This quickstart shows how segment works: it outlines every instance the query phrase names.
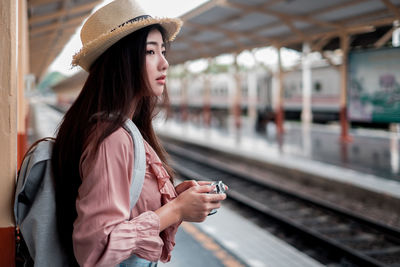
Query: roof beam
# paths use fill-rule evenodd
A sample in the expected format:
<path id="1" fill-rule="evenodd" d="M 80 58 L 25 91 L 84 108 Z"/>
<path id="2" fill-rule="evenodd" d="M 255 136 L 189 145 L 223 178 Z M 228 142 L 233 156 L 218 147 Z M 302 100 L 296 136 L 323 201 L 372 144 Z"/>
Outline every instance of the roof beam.
<path id="1" fill-rule="evenodd" d="M 309 36 L 310 41 L 314 41 L 320 38 L 331 38 L 338 37 L 344 34 L 346 34 L 350 35 L 364 33 L 371 32 L 375 30 L 375 26 L 366 25 L 362 25 L 360 26 L 355 26 L 349 27 L 344 30 L 335 30 L 321 33 L 315 34 Z M 294 38 L 290 39 L 287 39 L 279 43 L 283 47 L 293 44 L 300 43 L 302 40 L 298 38 Z"/>
<path id="2" fill-rule="evenodd" d="M 29 45 L 33 44 L 34 43 L 41 43 L 48 42 L 46 41 L 53 37 L 51 36 L 54 35 L 54 32 L 49 32 L 47 33 L 39 36 L 33 37 L 31 37 L 29 41 Z M 33 52 L 35 52 L 31 50 L 31 54 Z"/>
<path id="3" fill-rule="evenodd" d="M 61 30 L 72 27 L 76 27 L 82 23 L 83 19 L 82 17 L 78 17 L 67 21 L 64 23 L 63 23 L 60 21 L 58 21 L 48 25 L 40 27 L 34 27 L 30 32 L 30 36 L 35 36 L 46 32 L 53 31 L 58 29 Z"/>
<path id="4" fill-rule="evenodd" d="M 223 48 L 219 47 L 220 40 L 213 42 L 206 45 L 202 45 L 200 49 L 197 49 L 195 53 L 191 50 L 179 51 L 175 53 L 171 52 L 171 59 L 170 57 L 171 64 L 176 64 L 184 62 L 190 60 L 201 58 L 214 57 L 224 53 L 239 53 L 247 49 L 251 49 L 257 47 L 262 47 L 266 45 L 265 41 L 254 44 L 248 45 L 244 45 L 244 44 L 239 47 L 236 46 L 228 48 Z M 269 44 L 274 44 L 275 42 L 274 40 Z M 198 43 L 198 48 L 200 47 Z M 190 55 L 186 57 L 185 55 Z"/>
<path id="5" fill-rule="evenodd" d="M 56 32 L 53 32 L 53 33 L 33 39 L 29 42 L 29 46 L 32 48 L 36 46 L 39 48 L 42 48 L 44 43 L 48 44 L 49 40 L 54 40 L 55 36 L 56 36 Z M 71 28 L 72 29 L 64 30 L 62 33 L 59 38 L 59 43 L 58 41 L 57 45 L 61 43 L 67 43 L 73 33 L 73 30 L 76 30 Z M 32 53 L 33 53 L 37 50 L 32 50 L 31 48 Z"/>
<path id="6" fill-rule="evenodd" d="M 186 26 L 187 25 L 196 29 L 198 29 L 204 31 L 208 31 L 212 30 L 213 31 L 222 33 L 229 37 L 235 36 L 233 37 L 238 38 L 243 37 L 259 41 L 267 42 L 270 40 L 267 38 L 258 36 L 249 32 L 235 32 L 228 30 L 220 28 L 221 27 L 213 26 L 210 30 L 210 27 L 203 25 L 186 22 Z"/>
<path id="7" fill-rule="evenodd" d="M 322 49 L 332 38 L 328 36 L 324 36 L 318 40 L 313 44 L 312 43 L 311 50 L 317 51 L 321 51 Z"/>
<path id="8" fill-rule="evenodd" d="M 292 21 L 290 21 L 289 17 L 285 16 L 280 19 L 290 28 L 292 32 L 306 39 L 303 33 L 299 30 L 293 25 Z M 249 13 L 253 11 L 252 9 L 244 9 L 243 12 L 237 15 L 232 16 L 224 20 L 220 21 L 219 20 L 219 25 L 222 25 L 243 17 L 243 13 L 245 14 Z M 266 27 L 266 26 L 262 25 L 255 29 L 252 29 L 253 32 L 257 32 L 257 30 L 264 30 L 268 28 L 272 28 L 281 25 L 281 23 L 272 23 Z M 276 3 L 284 1 L 285 0 L 275 0 L 259 5 L 259 10 L 263 10 L 263 8 L 276 4 Z M 225 2 L 224 2 L 219 3 L 222 5 L 226 6 L 230 5 Z M 260 38 L 259 36 L 252 34 L 256 39 Z M 248 38 L 254 38 L 249 36 L 244 36 Z M 237 32 L 234 32 L 230 31 L 234 34 L 237 34 Z"/>
<path id="9" fill-rule="evenodd" d="M 257 35 L 249 33 L 249 32 L 244 33 L 236 32 L 219 28 L 218 29 L 219 32 L 224 31 L 226 35 L 232 34 L 236 35 L 239 37 L 241 36 L 252 39 L 255 38 L 258 40 L 260 38 L 264 38 L 266 39 L 262 39 L 268 41 L 268 40 L 264 37 L 261 37 Z M 252 12 L 251 10 L 243 10 L 240 14 L 232 16 L 218 22 L 219 26 L 241 18 L 245 14 Z M 282 23 L 279 21 L 271 23 L 268 25 L 262 25 L 256 28 L 252 28 L 252 32 L 256 32 L 260 30 L 265 30 L 267 29 L 276 27 L 281 25 L 281 24 Z M 268 2 L 261 5 L 260 7 L 264 8 L 286 0 L 272 0 Z M 215 2 L 222 6 L 227 5 L 225 0 L 220 0 Z M 295 31 L 297 30 L 297 33 L 301 35 L 301 31 L 299 31 L 291 24 L 288 28 L 294 28 L 291 30 Z M 185 22 L 186 27 L 188 25 L 191 25 L 187 23 L 189 22 Z M 209 28 L 205 28 L 202 30 L 209 30 Z M 217 29 L 214 25 L 212 29 Z M 290 23 L 290 21 L 287 22 Z"/>
<path id="10" fill-rule="evenodd" d="M 227 2 L 226 2 L 222 5 L 232 7 L 243 10 L 247 12 L 253 12 L 262 13 L 280 18 L 285 18 L 289 20 L 302 21 L 308 22 L 308 23 L 331 28 L 341 28 L 342 26 L 335 23 L 326 22 L 318 20 L 308 16 L 300 15 L 289 15 L 279 12 L 264 8 L 265 4 L 254 6 L 249 6 L 237 3 Z"/>
<path id="11" fill-rule="evenodd" d="M 353 16 L 355 17 L 346 18 L 339 21 L 345 27 L 356 25 L 357 22 L 362 21 L 363 21 L 362 24 L 365 25 L 366 25 L 366 21 L 365 23 L 364 19 L 367 19 L 371 17 L 383 15 L 387 14 L 387 10 L 385 9 L 381 9 L 383 10 L 374 11 L 369 13 L 365 13 L 361 15 Z M 370 22 L 368 22 L 368 25 L 370 25 Z M 360 24 L 359 22 L 358 25 Z M 393 22 L 393 19 L 392 20 Z"/>
<path id="12" fill-rule="evenodd" d="M 286 18 L 283 18 L 282 16 L 281 21 L 282 21 L 288 26 L 293 33 L 297 35 L 297 36 L 305 41 L 308 39 L 304 33 L 300 30 L 296 28 L 293 24 L 293 23 L 290 19 Z"/>
<path id="13" fill-rule="evenodd" d="M 342 3 L 325 8 L 316 10 L 312 12 L 307 14 L 307 16 L 313 16 L 331 12 L 337 10 L 347 7 L 348 7 L 368 1 L 366 0 L 353 0 L 351 1 L 350 1 Z"/>
<path id="14" fill-rule="evenodd" d="M 93 1 L 95 2 L 91 2 L 78 6 L 71 8 L 73 9 L 68 10 L 64 9 L 60 9 L 59 11 L 39 16 L 34 16 L 30 18 L 29 19 L 29 23 L 30 25 L 53 19 L 59 18 L 61 16 L 65 16 L 69 14 L 74 14 L 87 11 L 88 12 L 89 12 L 100 2 L 98 1 Z"/>
<path id="15" fill-rule="evenodd" d="M 185 44 L 185 48 L 175 52 L 171 49 L 170 58 L 172 63 L 203 57 L 215 56 L 224 53 L 238 52 L 248 49 L 270 45 L 281 47 L 300 43 L 306 41 L 312 43 L 313 50 L 322 51 L 324 46 L 333 38 L 345 35 L 350 36 L 374 31 L 376 27 L 391 25 L 400 15 L 400 10 L 398 4 L 392 0 L 379 0 L 380 10 L 375 10 L 367 14 L 363 13 L 358 15 L 341 19 L 334 15 L 336 11 L 349 11 L 360 6 L 369 6 L 370 0 L 357 0 L 341 1 L 323 4 L 321 8 L 305 14 L 300 12 L 288 12 L 274 8 L 276 4 L 288 0 L 270 0 L 258 5 L 251 5 L 244 2 L 225 0 L 212 0 L 201 6 L 199 10 L 195 10 L 187 14 L 185 24 L 190 30 L 178 36 L 177 40 Z M 270 21 L 246 31 L 231 30 L 223 25 L 243 20 L 245 15 L 249 19 L 255 13 L 274 18 Z M 235 15 L 217 19 L 215 23 L 209 23 L 205 24 L 188 22 L 208 13 L 207 10 L 217 11 L 223 7 L 236 9 Z M 217 32 L 223 36 L 219 38 L 214 38 L 210 41 L 204 43 L 193 41 L 198 32 L 207 30 Z M 381 45 L 391 37 L 389 32 L 374 44 Z M 331 14 L 333 21 L 320 18 L 320 14 Z M 221 42 L 229 39 L 229 46 L 221 46 Z M 302 22 L 306 27 L 297 27 L 296 24 Z M 277 35 L 268 35 L 270 31 Z M 322 55 L 329 60 L 328 56 Z M 264 35 L 259 34 L 264 31 Z"/>
<path id="16" fill-rule="evenodd" d="M 394 5 L 391 1 L 387 0 L 381 0 L 385 5 L 389 11 L 393 13 L 397 19 L 400 19 L 400 12 L 399 8 Z"/>
<path id="17" fill-rule="evenodd" d="M 320 33 L 308 36 L 312 40 L 314 40 L 325 37 L 329 38 L 338 37 L 342 35 L 340 34 L 346 33 L 350 35 L 365 33 L 375 31 L 375 27 L 378 27 L 388 25 L 392 25 L 393 21 L 393 18 L 382 18 L 384 19 L 380 19 L 373 21 L 369 22 L 367 26 L 365 23 L 362 23 L 356 24 L 349 26 L 346 27 L 342 30 L 337 30 Z M 292 44 L 301 42 L 301 39 L 297 38 L 291 38 L 293 39 L 282 41 L 280 42 L 282 46 L 286 46 Z"/>
<path id="18" fill-rule="evenodd" d="M 381 38 L 374 43 L 375 48 L 379 48 L 383 46 L 388 40 L 392 38 L 392 35 L 394 31 L 397 28 L 393 27 L 385 33 Z"/>
<path id="19" fill-rule="evenodd" d="M 40 77 L 42 74 L 47 68 L 50 63 L 55 57 L 55 53 L 58 53 L 60 49 L 56 50 L 57 46 L 62 30 L 65 28 L 63 24 L 65 23 L 63 23 L 65 19 L 66 15 L 64 15 L 59 17 L 56 24 L 58 28 L 53 32 L 55 33 L 53 37 L 49 40 L 48 45 L 49 53 L 45 55 L 43 59 L 42 58 L 42 62 L 40 70 Z M 60 10 L 65 11 L 65 14 L 69 13 L 68 12 L 68 5 L 71 0 L 63 0 Z M 64 24 L 68 25 L 66 27 L 70 27 L 71 25 L 70 23 L 80 24 L 81 22 L 81 18 L 79 17 L 74 19 L 73 19 Z"/>
<path id="20" fill-rule="evenodd" d="M 29 44 L 41 43 L 46 42 L 47 44 L 48 40 L 50 40 L 54 38 L 55 31 L 51 32 L 49 32 L 45 34 L 36 36 L 30 38 Z M 64 28 L 61 35 L 70 37 L 76 30 L 76 28 L 71 27 L 69 28 Z"/>
<path id="21" fill-rule="evenodd" d="M 237 15 L 232 16 L 224 20 L 220 21 L 219 20 L 219 24 L 223 24 L 228 23 L 237 19 L 240 19 L 245 14 L 252 12 L 252 10 L 250 9 L 241 9 L 242 12 L 241 12 Z M 268 6 L 270 6 L 278 2 L 284 1 L 282 0 L 274 0 L 276 1 L 271 1 L 258 6 L 261 8 L 264 8 Z M 220 6 L 228 6 L 231 4 L 226 2 L 228 1 L 222 1 L 218 4 L 220 4 Z M 236 8 L 238 7 L 233 7 Z"/>
<path id="22" fill-rule="evenodd" d="M 37 6 L 46 4 L 61 2 L 61 0 L 30 0 L 29 3 L 30 6 Z"/>
<path id="23" fill-rule="evenodd" d="M 392 17 L 388 17 L 390 18 L 383 18 L 370 21 L 368 23 L 364 22 L 357 22 L 351 25 L 346 26 L 344 30 L 348 29 L 346 28 L 351 28 L 363 26 L 370 26 L 376 27 L 388 25 L 392 26 L 395 19 Z M 370 13 L 370 16 L 376 15 L 374 13 Z"/>
<path id="24" fill-rule="evenodd" d="M 214 42 L 216 43 L 207 46 L 208 48 L 211 52 L 190 53 L 188 53 L 189 57 L 184 57 L 177 55 L 174 61 L 172 58 L 171 63 L 172 64 L 177 64 L 182 63 L 189 60 L 193 60 L 201 58 L 215 57 L 224 53 L 239 53 L 247 49 L 251 49 L 255 47 L 260 47 L 264 45 L 260 44 L 258 45 L 260 46 L 248 45 L 243 45 L 243 46 L 239 48 L 233 47 L 228 49 L 224 48 L 219 48 L 218 45 L 219 42 Z"/>
<path id="25" fill-rule="evenodd" d="M 183 14 L 180 18 L 184 21 L 186 21 L 209 10 L 218 5 L 219 2 L 221 2 L 221 0 L 211 0 L 187 13 Z"/>
<path id="26" fill-rule="evenodd" d="M 43 53 L 41 52 L 46 51 L 46 55 L 51 52 L 60 51 L 64 46 L 64 44 L 57 44 L 57 46 L 48 47 L 44 47 L 42 43 L 42 45 L 36 44 L 37 45 L 30 46 L 30 49 L 35 51 L 35 53 Z"/>

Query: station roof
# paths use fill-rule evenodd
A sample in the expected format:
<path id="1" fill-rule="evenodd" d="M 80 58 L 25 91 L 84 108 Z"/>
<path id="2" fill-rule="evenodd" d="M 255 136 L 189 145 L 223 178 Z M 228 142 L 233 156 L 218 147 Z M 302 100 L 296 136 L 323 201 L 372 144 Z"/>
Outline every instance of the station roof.
<path id="1" fill-rule="evenodd" d="M 47 68 L 58 55 L 85 18 L 89 15 L 92 9 L 102 1 L 99 0 L 28 0 L 28 7 L 29 42 L 30 52 L 30 72 L 35 74 L 36 78 L 40 78 Z"/>
<path id="2" fill-rule="evenodd" d="M 182 63 L 189 60 L 212 57 L 225 53 L 231 53 L 240 52 L 244 50 L 273 45 L 277 47 L 289 47 L 300 50 L 302 42 L 310 42 L 313 51 L 321 51 L 326 48 L 334 48 L 338 46 L 337 38 L 343 35 L 353 36 L 350 42 L 358 36 L 360 42 L 372 42 L 376 47 L 381 46 L 389 40 L 394 29 L 393 24 L 395 20 L 400 20 L 400 0 L 333 0 L 329 1 L 317 0 L 211 0 L 182 16 L 184 23 L 181 32 L 172 45 L 169 54 L 169 62 L 173 64 Z M 368 35 L 373 38 L 362 38 Z"/>

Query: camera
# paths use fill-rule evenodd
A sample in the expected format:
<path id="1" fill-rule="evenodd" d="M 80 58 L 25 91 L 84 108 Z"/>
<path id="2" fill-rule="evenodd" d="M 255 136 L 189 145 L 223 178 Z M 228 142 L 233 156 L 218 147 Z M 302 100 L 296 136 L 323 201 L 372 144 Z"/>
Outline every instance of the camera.
<path id="1" fill-rule="evenodd" d="M 225 186 L 222 181 L 218 181 L 214 182 L 210 184 L 211 186 L 215 185 L 216 186 L 214 190 L 209 193 L 217 194 L 220 194 L 225 193 L 226 189 L 225 191 Z"/>
<path id="2" fill-rule="evenodd" d="M 210 192 L 208 193 L 215 194 L 221 194 L 226 192 L 225 186 L 223 182 L 221 181 L 217 181 L 210 184 L 211 186 L 215 185 L 215 188 Z M 218 211 L 216 209 L 212 209 L 208 215 L 209 216 L 214 214 Z"/>

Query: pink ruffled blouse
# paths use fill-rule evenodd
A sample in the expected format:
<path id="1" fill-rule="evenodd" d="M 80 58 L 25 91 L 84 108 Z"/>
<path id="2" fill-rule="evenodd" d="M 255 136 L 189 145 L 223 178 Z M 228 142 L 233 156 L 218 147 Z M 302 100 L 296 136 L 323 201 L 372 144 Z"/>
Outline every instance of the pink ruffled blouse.
<path id="1" fill-rule="evenodd" d="M 175 235 L 179 224 L 170 226 L 160 233 L 160 221 L 158 216 L 154 211 L 175 198 L 177 194 L 168 174 L 158 156 L 148 143 L 144 141 L 146 156 L 146 172 L 143 187 L 138 201 L 133 210 L 129 212 L 129 192 L 133 168 L 132 164 L 134 155 L 132 137 L 121 127 L 103 141 L 94 160 L 87 160 L 88 148 L 82 155 L 80 165 L 82 183 L 79 189 L 76 204 L 78 216 L 74 223 L 73 238 L 74 253 L 80 266 L 114 266 L 128 258 L 133 254 L 151 261 L 161 261 L 166 262 L 170 260 L 172 250 L 175 244 Z"/>

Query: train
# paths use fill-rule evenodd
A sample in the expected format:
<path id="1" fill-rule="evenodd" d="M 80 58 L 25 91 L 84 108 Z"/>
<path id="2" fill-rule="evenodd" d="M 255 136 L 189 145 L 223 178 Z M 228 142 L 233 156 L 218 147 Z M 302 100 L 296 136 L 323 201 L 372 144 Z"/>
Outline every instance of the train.
<path id="1" fill-rule="evenodd" d="M 219 117 L 229 115 L 232 107 L 238 94 L 237 89 L 237 78 L 240 82 L 240 99 L 239 104 L 242 116 L 249 116 L 251 112 L 255 113 L 258 121 L 263 120 L 273 120 L 275 115 L 274 112 L 274 105 L 276 94 L 273 90 L 273 73 L 265 67 L 258 68 L 246 71 L 242 70 L 237 72 L 207 73 L 185 75 L 185 78 L 170 76 L 167 84 L 171 108 L 177 115 L 184 105 L 190 115 L 198 117 L 199 111 L 203 110 L 205 106 L 209 107 L 213 116 Z M 311 104 L 313 119 L 314 122 L 325 123 L 339 120 L 340 94 L 340 73 L 338 67 L 327 65 L 320 65 L 312 67 L 312 93 Z M 283 97 L 283 106 L 286 120 L 300 120 L 302 107 L 302 73 L 301 68 L 284 72 L 283 85 L 284 94 Z"/>

